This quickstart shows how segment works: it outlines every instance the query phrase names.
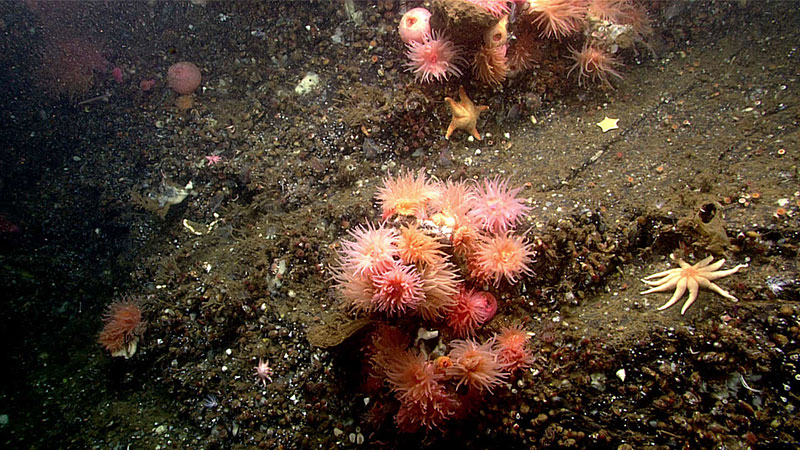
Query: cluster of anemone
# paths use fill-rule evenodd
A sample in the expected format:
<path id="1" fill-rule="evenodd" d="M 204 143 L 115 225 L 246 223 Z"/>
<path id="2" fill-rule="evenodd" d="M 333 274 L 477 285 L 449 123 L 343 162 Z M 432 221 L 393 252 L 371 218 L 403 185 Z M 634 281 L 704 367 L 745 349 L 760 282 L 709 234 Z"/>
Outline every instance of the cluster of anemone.
<path id="1" fill-rule="evenodd" d="M 522 35 L 528 30 L 538 30 L 540 38 L 560 41 L 582 33 L 585 39 L 580 51 L 572 50 L 570 56 L 575 62 L 568 74 L 574 73 L 580 86 L 596 83 L 611 88 L 610 77 L 623 78 L 615 68 L 621 64 L 616 56 L 619 50 L 644 41 L 644 36 L 650 33 L 647 16 L 643 9 L 630 0 L 526 0 L 519 25 Z"/>
<path id="2" fill-rule="evenodd" d="M 611 88 L 610 78 L 622 78 L 616 68 L 621 64 L 616 56 L 620 50 L 642 42 L 651 31 L 645 10 L 631 0 L 459 0 L 461 10 L 453 16 L 444 8 L 434 3 L 434 13 L 420 7 L 411 9 L 401 17 L 399 28 L 400 35 L 407 48 L 407 70 L 414 73 L 418 82 L 441 81 L 463 75 L 465 65 L 470 64 L 473 78 L 492 86 L 499 86 L 508 78 L 533 67 L 547 41 L 559 42 L 578 37 L 584 41 L 580 51 L 573 50 L 571 56 L 575 63 L 569 72 L 575 75 L 580 86 L 594 83 Z M 433 31 L 431 23 L 435 24 L 440 28 Z M 471 8 L 468 15 L 463 8 Z M 468 20 L 462 19 L 467 16 L 474 17 Z"/>
<path id="3" fill-rule="evenodd" d="M 399 404 L 394 417 L 400 430 L 412 431 L 421 427 L 434 428 L 471 407 L 480 398 L 502 384 L 521 368 L 530 367 L 533 359 L 526 345 L 527 335 L 522 328 L 514 328 L 483 341 L 478 340 L 498 310 L 498 295 L 530 274 L 534 255 L 533 245 L 517 230 L 530 209 L 519 195 L 521 189 L 498 177 L 477 182 L 449 180 L 443 181 L 428 177 L 423 170 L 416 172 L 409 170 L 395 176 L 388 175 L 375 196 L 381 208 L 381 222 L 364 224 L 351 229 L 340 244 L 332 278 L 348 309 L 356 314 L 395 324 L 406 329 L 383 327 L 376 332 L 370 350 L 373 375 L 390 388 Z M 415 325 L 435 330 L 439 341 L 436 349 L 410 345 L 409 328 Z M 469 391 L 471 401 L 462 396 Z"/>
<path id="4" fill-rule="evenodd" d="M 463 0 L 495 18 L 494 23 L 482 32 L 483 44 L 477 49 L 466 50 L 469 45 L 455 44 L 444 30 L 433 30 L 430 24 L 431 12 L 421 7 L 411 9 L 402 16 L 399 26 L 399 33 L 407 48 L 406 55 L 408 59 L 405 70 L 413 73 L 417 81 L 426 82 L 447 80 L 450 76 L 459 77 L 463 74 L 462 67 L 470 63 L 475 77 L 489 84 L 498 85 L 504 81 L 509 67 L 506 55 L 508 34 L 507 29 L 509 6 L 505 0 Z M 463 55 L 471 52 L 472 56 L 471 62 L 465 59 Z"/>
<path id="5" fill-rule="evenodd" d="M 455 267 L 444 258 L 435 258 L 435 247 L 431 247 L 423 232 L 410 227 L 403 229 L 404 238 L 400 240 L 400 231 L 385 224 L 374 226 L 359 227 L 350 232 L 353 240 L 343 240 L 340 255 L 340 262 L 334 273 L 334 277 L 343 296 L 347 299 L 351 310 L 364 313 L 378 312 L 388 316 L 401 316 L 418 314 L 426 318 L 438 318 L 453 306 L 452 295 L 456 293 L 459 278 Z M 405 255 L 404 261 L 400 254 Z"/>
<path id="6" fill-rule="evenodd" d="M 529 337 L 519 328 L 507 328 L 483 342 L 471 338 L 451 340 L 446 346 L 429 353 L 409 346 L 410 339 L 397 327 L 381 326 L 372 333 L 369 345 L 371 376 L 389 388 L 395 398 L 394 417 L 399 430 L 413 433 L 423 427 L 429 430 L 441 430 L 447 421 L 470 414 L 493 389 L 501 387 L 519 370 L 532 365 L 533 358 L 525 343 Z M 522 333 L 521 339 L 509 339 L 504 337 L 509 329 Z M 385 408 L 385 403 L 376 403 L 374 408 Z"/>
<path id="7" fill-rule="evenodd" d="M 349 236 L 342 240 L 334 274 L 339 290 L 353 311 L 370 314 L 375 313 L 390 317 L 418 315 L 427 320 L 443 320 L 460 336 L 466 336 L 493 317 L 497 302 L 492 295 L 475 287 L 509 285 L 532 273 L 533 245 L 522 236 L 515 233 L 517 225 L 530 209 L 518 195 L 521 188 L 512 188 L 507 180 L 485 179 L 481 184 L 449 180 L 445 182 L 427 178 L 424 172 L 408 171 L 397 177 L 388 176 L 376 197 L 382 208 L 382 223 L 360 225 L 349 231 Z"/>

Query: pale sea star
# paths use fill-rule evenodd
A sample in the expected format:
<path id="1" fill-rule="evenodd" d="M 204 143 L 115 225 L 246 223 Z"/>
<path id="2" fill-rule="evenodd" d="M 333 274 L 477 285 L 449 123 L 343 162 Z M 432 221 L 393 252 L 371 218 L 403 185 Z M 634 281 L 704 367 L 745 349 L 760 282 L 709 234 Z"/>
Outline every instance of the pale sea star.
<path id="1" fill-rule="evenodd" d="M 681 267 L 664 271 L 645 277 L 641 281 L 653 287 L 640 293 L 645 294 L 666 291 L 674 288 L 675 290 L 671 298 L 657 310 L 664 310 L 677 303 L 688 289 L 689 297 L 680 309 L 683 315 L 696 299 L 700 288 L 707 288 L 730 300 L 737 301 L 735 297 L 712 282 L 717 279 L 730 275 L 747 266 L 747 264 L 741 264 L 731 269 L 723 270 L 718 270 L 725 262 L 724 258 L 712 264 L 713 256 L 709 256 L 694 265 L 690 265 L 678 257 L 677 262 Z M 675 256 L 670 254 L 671 259 L 676 260 Z"/>
<path id="2" fill-rule="evenodd" d="M 215 164 L 221 161 L 222 157 L 218 155 L 208 155 L 204 157 L 207 161 L 207 166 L 210 166 Z"/>
<path id="3" fill-rule="evenodd" d="M 269 366 L 268 362 L 266 362 L 259 358 L 259 364 L 255 368 L 257 377 L 264 387 L 266 387 L 266 381 L 273 382 L 271 377 L 273 374 L 273 370 Z"/>

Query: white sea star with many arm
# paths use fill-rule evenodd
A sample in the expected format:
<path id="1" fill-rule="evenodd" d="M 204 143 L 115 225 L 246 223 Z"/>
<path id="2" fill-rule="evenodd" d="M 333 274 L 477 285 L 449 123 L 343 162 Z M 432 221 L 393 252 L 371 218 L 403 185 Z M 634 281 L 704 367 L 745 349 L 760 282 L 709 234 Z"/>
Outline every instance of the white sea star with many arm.
<path id="1" fill-rule="evenodd" d="M 694 265 L 690 265 L 681 259 L 676 259 L 671 253 L 670 258 L 676 261 L 681 267 L 664 271 L 645 277 L 641 281 L 653 287 L 640 293 L 644 294 L 667 291 L 674 288 L 674 292 L 671 298 L 657 310 L 664 310 L 676 304 L 688 289 L 689 297 L 680 309 L 683 315 L 696 299 L 700 288 L 707 288 L 730 300 L 737 301 L 735 297 L 711 281 L 730 275 L 747 266 L 747 264 L 741 264 L 731 269 L 723 270 L 718 270 L 725 262 L 724 258 L 712 264 L 713 256 L 709 256 Z"/>
<path id="2" fill-rule="evenodd" d="M 267 380 L 272 383 L 271 377 L 273 374 L 273 370 L 269 366 L 268 361 L 266 362 L 259 358 L 259 364 L 255 367 L 256 375 L 265 388 Z"/>

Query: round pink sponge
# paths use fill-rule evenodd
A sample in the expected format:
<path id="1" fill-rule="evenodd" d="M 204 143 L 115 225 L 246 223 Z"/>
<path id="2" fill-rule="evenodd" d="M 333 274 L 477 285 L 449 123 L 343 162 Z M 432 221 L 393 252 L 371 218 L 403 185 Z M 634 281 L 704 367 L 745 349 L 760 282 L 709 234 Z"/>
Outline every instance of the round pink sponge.
<path id="1" fill-rule="evenodd" d="M 431 35 L 431 28 L 430 24 L 431 12 L 422 7 L 417 7 L 406 12 L 402 17 L 398 28 L 402 41 L 407 44 L 414 42 L 423 42 L 426 36 Z"/>
<path id="2" fill-rule="evenodd" d="M 199 68 L 194 64 L 190 62 L 178 62 L 169 67 L 167 74 L 167 80 L 170 87 L 178 93 L 183 95 L 192 93 L 197 89 L 201 82 L 202 78 Z"/>

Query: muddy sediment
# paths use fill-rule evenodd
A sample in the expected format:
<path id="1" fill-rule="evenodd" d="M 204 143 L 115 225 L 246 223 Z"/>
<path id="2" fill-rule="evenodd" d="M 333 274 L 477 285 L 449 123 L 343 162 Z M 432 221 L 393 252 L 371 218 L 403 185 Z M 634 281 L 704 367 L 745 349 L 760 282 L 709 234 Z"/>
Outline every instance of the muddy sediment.
<path id="1" fill-rule="evenodd" d="M 407 71 L 395 27 L 406 2 L 381 1 L 367 7 L 356 1 L 357 19 L 340 3 L 133 2 L 112 11 L 111 6 L 44 11 L 3 4 L 4 80 L 18 95 L 4 99 L 4 143 L 0 215 L 3 283 L 10 295 L 2 314 L 8 372 L 0 432 L 7 446 L 130 447 L 288 448 L 466 446 L 637 448 L 641 447 L 790 446 L 797 443 L 798 388 L 800 196 L 798 177 L 798 12 L 785 2 L 660 2 L 651 6 L 654 34 L 646 49 L 625 54 L 624 78 L 612 89 L 581 89 L 568 74 L 567 42 L 549 45 L 539 66 L 493 90 L 469 78 L 419 85 Z M 373 197 L 387 173 L 398 174 L 402 168 L 421 169 L 440 180 L 508 176 L 532 210 L 519 229 L 538 243 L 533 276 L 497 291 L 498 315 L 478 333 L 484 339 L 507 324 L 520 323 L 530 332 L 534 364 L 446 429 L 407 435 L 396 430 L 389 390 L 371 391 L 364 376 L 363 341 L 377 320 L 344 314 L 330 278 L 338 242 L 352 227 L 381 217 Z M 123 83 L 96 71 L 88 89 L 65 92 L 32 77 L 40 61 L 22 56 L 41 52 L 58 21 L 106 29 L 95 41 L 110 64 L 125 69 Z M 739 300 L 735 303 L 704 289 L 684 316 L 678 306 L 658 312 L 670 293 L 643 294 L 642 277 L 676 267 L 670 255 L 695 263 L 709 255 L 749 267 L 716 282 Z M 149 324 L 131 359 L 111 358 L 96 342 L 108 302 L 135 295 Z M 490 105 L 477 124 L 484 141 L 469 139 L 463 131 L 443 139 L 451 115 L 443 97 L 456 97 L 462 83 L 476 104 Z M 203 86 L 187 101 L 165 87 L 166 67 L 180 60 L 194 61 L 203 71 Z M 310 94 L 297 95 L 295 85 L 310 72 L 322 81 Z M 254 374 L 261 358 L 275 371 L 265 388 Z M 607 117 L 617 119 L 619 128 L 603 132 L 596 124 Z M 140 81 L 152 79 L 157 86 L 142 92 Z"/>

